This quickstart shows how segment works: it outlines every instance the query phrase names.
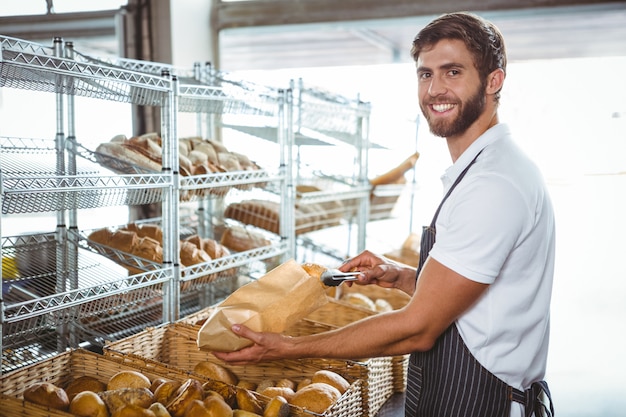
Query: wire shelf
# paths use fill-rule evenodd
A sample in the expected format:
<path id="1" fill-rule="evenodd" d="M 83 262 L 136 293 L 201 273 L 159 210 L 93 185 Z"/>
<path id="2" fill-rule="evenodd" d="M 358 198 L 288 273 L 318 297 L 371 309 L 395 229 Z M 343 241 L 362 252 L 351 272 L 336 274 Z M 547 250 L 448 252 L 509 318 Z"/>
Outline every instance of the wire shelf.
<path id="1" fill-rule="evenodd" d="M 2 214 L 10 214 L 47 212 L 63 210 L 146 204 L 161 202 L 163 198 L 163 189 L 171 186 L 173 177 L 160 174 L 138 174 L 117 175 L 99 165 L 84 159 L 79 161 L 76 175 L 68 175 L 63 167 L 57 167 L 57 151 L 52 140 L 0 137 L 0 166 L 2 166 Z"/>
<path id="2" fill-rule="evenodd" d="M 11 279 L 3 279 L 3 297 L 5 305 L 5 323 L 9 323 L 34 318 L 47 313 L 54 313 L 70 307 L 76 307 L 88 303 L 93 303 L 90 308 L 97 310 L 105 310 L 109 307 L 104 300 L 108 297 L 121 296 L 131 290 L 152 292 L 155 285 L 159 285 L 172 278 L 173 272 L 169 269 L 162 269 L 129 276 L 126 270 L 98 254 L 77 245 L 73 238 L 62 244 L 56 242 L 54 233 L 5 237 L 2 241 L 3 256 L 14 257 L 20 275 Z M 76 259 L 76 266 L 72 268 L 59 260 L 65 259 L 73 253 Z M 23 271 L 19 265 L 25 263 Z M 35 270 L 30 264 L 38 265 Z"/>

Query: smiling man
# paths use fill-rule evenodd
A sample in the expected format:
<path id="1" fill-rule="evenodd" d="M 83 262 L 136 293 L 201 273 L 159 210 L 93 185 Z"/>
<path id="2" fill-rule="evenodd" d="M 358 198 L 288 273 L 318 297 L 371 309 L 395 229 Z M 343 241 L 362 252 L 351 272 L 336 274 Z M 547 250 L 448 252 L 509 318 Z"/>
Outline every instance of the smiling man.
<path id="1" fill-rule="evenodd" d="M 507 126 L 499 122 L 497 109 L 506 73 L 505 45 L 499 30 L 491 23 L 471 13 L 452 13 L 441 16 L 422 29 L 414 40 L 411 53 L 416 63 L 420 106 L 433 134 L 445 138 L 452 162 L 442 177 L 444 197 L 429 227 L 424 228 L 418 270 L 366 251 L 342 264 L 339 269 L 343 271 L 357 270 L 361 272 L 356 284 L 398 288 L 411 295 L 411 301 L 402 309 L 374 316 L 327 333 L 293 338 L 271 333 L 255 333 L 240 325 L 233 325 L 234 332 L 253 341 L 254 345 L 236 352 L 215 354 L 230 363 L 245 363 L 284 358 L 355 358 L 411 354 L 406 395 L 405 415 L 443 417 L 552 416 L 553 408 L 544 378 L 548 350 L 550 305 L 554 266 L 555 229 L 552 205 L 539 170 L 516 145 Z"/>

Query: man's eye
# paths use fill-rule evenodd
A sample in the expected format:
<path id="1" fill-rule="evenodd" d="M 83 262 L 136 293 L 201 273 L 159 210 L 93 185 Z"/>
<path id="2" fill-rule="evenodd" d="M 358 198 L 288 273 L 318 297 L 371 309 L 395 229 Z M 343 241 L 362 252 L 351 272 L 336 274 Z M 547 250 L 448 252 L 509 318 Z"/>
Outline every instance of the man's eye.
<path id="1" fill-rule="evenodd" d="M 460 71 L 454 69 L 452 70 L 451 70 L 447 73 L 451 76 L 455 76 L 460 74 Z"/>
<path id="2" fill-rule="evenodd" d="M 426 79 L 430 78 L 431 76 L 431 74 L 429 73 L 419 73 L 418 76 L 418 78 L 423 80 Z"/>

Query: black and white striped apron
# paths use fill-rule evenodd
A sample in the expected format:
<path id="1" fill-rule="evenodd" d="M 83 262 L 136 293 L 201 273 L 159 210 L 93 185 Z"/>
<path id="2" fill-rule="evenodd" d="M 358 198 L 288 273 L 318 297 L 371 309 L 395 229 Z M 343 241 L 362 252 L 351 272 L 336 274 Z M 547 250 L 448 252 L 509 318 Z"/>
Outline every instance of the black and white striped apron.
<path id="1" fill-rule="evenodd" d="M 415 352 L 410 355 L 405 406 L 405 417 L 509 417 L 511 408 L 511 402 L 515 401 L 525 405 L 525 417 L 529 417 L 536 411 L 535 416 L 555 416 L 547 384 L 543 381 L 537 382 L 524 392 L 510 386 L 486 369 L 476 360 L 463 341 L 454 322 L 439 338 L 431 350 L 424 352 Z M 436 230 L 435 224 L 442 205 L 470 168 L 478 158 L 479 153 L 461 173 L 444 197 L 435 214 L 430 226 L 423 229 L 419 264 L 417 278 L 435 241 Z"/>

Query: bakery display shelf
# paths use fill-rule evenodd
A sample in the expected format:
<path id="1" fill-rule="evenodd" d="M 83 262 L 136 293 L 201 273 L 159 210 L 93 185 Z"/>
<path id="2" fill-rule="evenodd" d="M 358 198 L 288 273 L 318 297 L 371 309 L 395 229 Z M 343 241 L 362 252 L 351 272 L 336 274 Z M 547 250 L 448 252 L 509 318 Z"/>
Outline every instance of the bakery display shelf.
<path id="1" fill-rule="evenodd" d="M 281 241 L 271 245 L 256 248 L 241 252 L 235 252 L 228 256 L 214 259 L 209 262 L 202 263 L 195 265 L 181 268 L 182 277 L 180 278 L 183 282 L 196 279 L 209 277 L 209 282 L 218 277 L 221 272 L 232 270 L 236 268 L 245 266 L 256 260 L 264 260 L 278 257 L 288 252 L 288 246 L 286 241 Z"/>
<path id="2" fill-rule="evenodd" d="M 11 42 L 5 37 L 0 37 L 1 51 L 2 55 L 0 63 L 0 86 L 45 92 L 66 94 L 141 105 L 163 105 L 168 98 L 168 93 L 172 91 L 172 82 L 168 78 L 130 71 L 107 66 L 81 62 L 52 55 L 52 49 L 30 47 L 28 42 Z"/>
<path id="3" fill-rule="evenodd" d="M 7 137 L 0 137 L 0 166 L 2 166 L 2 214 L 30 213 L 113 206 L 147 204 L 162 201 L 162 189 L 172 186 L 171 177 L 157 174 L 135 175 L 116 175 L 98 165 L 84 160 L 77 167 L 77 175 L 67 175 L 64 167 L 57 167 L 57 151 L 54 145 L 54 140 Z"/>
<path id="4" fill-rule="evenodd" d="M 80 246 L 87 250 L 94 252 L 111 261 L 127 269 L 132 272 L 142 272 L 155 271 L 162 268 L 162 264 L 155 261 L 144 258 L 92 240 L 88 238 L 90 231 L 83 231 L 78 234 L 78 241 Z"/>
<path id="5" fill-rule="evenodd" d="M 14 256 L 17 262 L 26 258 L 30 269 L 25 272 L 34 275 L 17 277 L 13 279 L 3 279 L 4 324 L 34 318 L 43 314 L 52 313 L 62 315 L 61 311 L 73 307 L 81 308 L 84 304 L 91 303 L 90 309 L 103 310 L 107 308 L 106 297 L 121 296 L 131 290 L 140 290 L 161 284 L 171 279 L 172 274 L 171 270 L 163 269 L 129 276 L 126 270 L 98 254 L 77 246 L 70 239 L 63 245 L 56 245 L 54 233 L 44 235 L 27 235 L 12 237 L 3 237 L 2 248 L 4 256 Z M 70 269 L 57 264 L 57 258 L 76 253 L 76 269 Z M 45 260 L 45 265 L 38 264 L 40 257 Z M 36 269 L 33 265 L 40 265 Z M 47 254 L 44 258 L 41 254 Z M 53 251 L 56 256 L 52 257 Z"/>

